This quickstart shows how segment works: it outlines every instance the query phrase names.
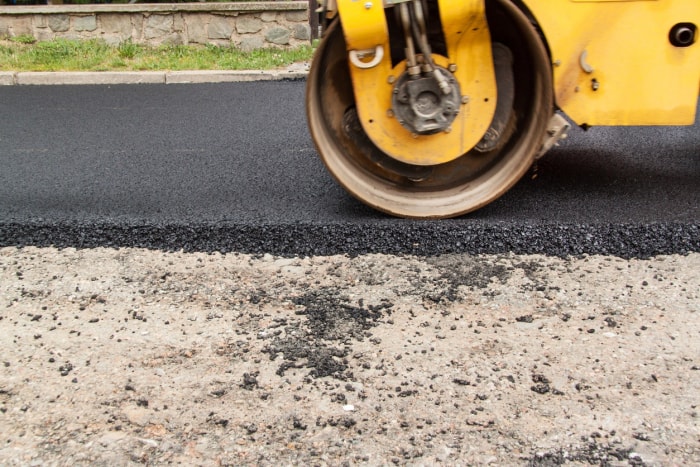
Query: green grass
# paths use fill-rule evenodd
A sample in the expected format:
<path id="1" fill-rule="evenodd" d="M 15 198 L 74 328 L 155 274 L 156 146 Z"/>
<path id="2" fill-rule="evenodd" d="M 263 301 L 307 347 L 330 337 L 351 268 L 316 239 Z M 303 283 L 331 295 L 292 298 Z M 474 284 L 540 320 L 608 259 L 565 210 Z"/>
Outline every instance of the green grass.
<path id="1" fill-rule="evenodd" d="M 150 70 L 226 70 L 273 69 L 304 61 L 310 60 L 314 49 L 311 45 L 288 49 L 267 48 L 244 52 L 233 47 L 185 45 L 174 45 L 155 47 L 148 47 L 130 42 L 124 42 L 117 46 L 110 46 L 99 40 L 78 40 L 56 39 L 51 41 L 31 42 L 22 36 L 8 40 L 0 41 L 0 71 L 127 71 Z"/>

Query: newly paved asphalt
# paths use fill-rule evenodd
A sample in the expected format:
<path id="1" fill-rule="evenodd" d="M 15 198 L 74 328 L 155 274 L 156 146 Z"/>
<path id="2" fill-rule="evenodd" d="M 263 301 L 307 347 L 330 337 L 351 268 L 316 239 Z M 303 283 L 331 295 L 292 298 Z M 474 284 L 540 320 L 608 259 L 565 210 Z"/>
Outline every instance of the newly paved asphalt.
<path id="1" fill-rule="evenodd" d="M 238 251 L 289 255 L 373 252 L 431 254 L 454 252 L 540 252 L 552 254 L 600 253 L 633 256 L 700 251 L 700 125 L 684 127 L 574 129 L 566 143 L 549 154 L 515 188 L 490 206 L 457 220 L 417 222 L 391 218 L 363 206 L 338 187 L 319 161 L 306 127 L 304 112 L 304 80 L 207 84 L 46 86 L 0 86 L 0 245 L 131 246 L 172 249 Z"/>

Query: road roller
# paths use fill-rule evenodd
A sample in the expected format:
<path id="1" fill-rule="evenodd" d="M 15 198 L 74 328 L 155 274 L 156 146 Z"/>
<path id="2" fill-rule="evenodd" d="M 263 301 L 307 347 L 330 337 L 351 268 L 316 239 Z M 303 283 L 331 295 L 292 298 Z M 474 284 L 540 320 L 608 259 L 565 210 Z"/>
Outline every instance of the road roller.
<path id="1" fill-rule="evenodd" d="M 450 218 L 474 211 L 503 195 L 527 172 L 534 162 L 565 137 L 571 126 L 694 125 L 700 85 L 700 0 L 324 0 L 318 11 L 324 29 L 307 78 L 306 107 L 309 129 L 319 155 L 332 176 L 352 195 L 366 204 L 391 215 L 409 218 Z"/>

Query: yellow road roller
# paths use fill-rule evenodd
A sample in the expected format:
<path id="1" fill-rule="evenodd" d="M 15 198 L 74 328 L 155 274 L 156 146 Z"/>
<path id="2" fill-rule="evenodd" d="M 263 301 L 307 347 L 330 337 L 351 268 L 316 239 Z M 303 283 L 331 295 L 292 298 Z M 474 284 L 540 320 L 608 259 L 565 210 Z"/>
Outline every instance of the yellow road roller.
<path id="1" fill-rule="evenodd" d="M 572 123 L 580 126 L 693 125 L 700 91 L 700 0 L 325 0 L 319 12 L 325 28 L 307 79 L 306 109 L 310 131 L 320 157 L 334 178 L 352 195 L 372 207 L 395 216 L 411 218 L 449 218 L 473 211 L 500 197 L 524 175 L 535 160 L 565 137 Z"/>

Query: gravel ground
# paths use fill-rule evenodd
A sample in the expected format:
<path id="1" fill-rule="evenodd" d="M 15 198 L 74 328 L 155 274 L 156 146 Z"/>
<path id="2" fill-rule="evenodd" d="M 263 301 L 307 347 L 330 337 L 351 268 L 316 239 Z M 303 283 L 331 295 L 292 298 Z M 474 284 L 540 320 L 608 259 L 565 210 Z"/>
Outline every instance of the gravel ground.
<path id="1" fill-rule="evenodd" d="M 700 254 L 657 256 L 646 259 L 626 259 L 610 256 L 553 257 L 536 255 L 447 255 L 427 257 L 381 255 L 285 257 L 267 255 L 167 252 L 142 249 L 0 248 L 0 465 L 124 465 L 128 464 L 241 465 L 381 465 L 480 464 L 519 465 L 700 465 L 700 397 Z"/>

